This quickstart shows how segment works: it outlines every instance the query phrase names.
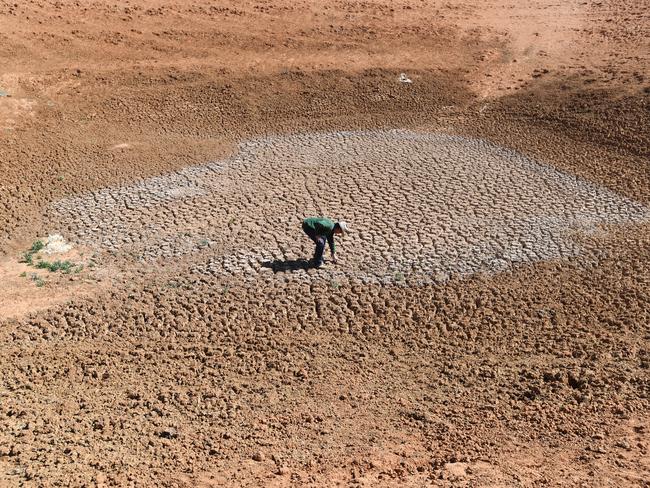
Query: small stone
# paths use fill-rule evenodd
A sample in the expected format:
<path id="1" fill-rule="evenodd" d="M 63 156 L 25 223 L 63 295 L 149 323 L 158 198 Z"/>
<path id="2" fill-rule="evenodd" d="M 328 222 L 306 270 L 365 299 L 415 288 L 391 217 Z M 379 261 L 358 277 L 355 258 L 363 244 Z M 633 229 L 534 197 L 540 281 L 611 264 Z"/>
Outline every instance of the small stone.
<path id="1" fill-rule="evenodd" d="M 158 435 L 162 438 L 169 439 L 173 439 L 178 438 L 178 431 L 175 429 L 170 427 L 163 430 Z"/>
<path id="2" fill-rule="evenodd" d="M 253 460 L 259 462 L 263 461 L 264 460 L 264 456 L 261 452 L 257 451 L 252 457 Z"/>
<path id="3" fill-rule="evenodd" d="M 604 448 L 600 446 L 590 446 L 588 449 L 592 452 L 599 454 L 606 454 L 607 452 L 608 451 Z"/>
<path id="4" fill-rule="evenodd" d="M 630 449 L 630 444 L 625 440 L 621 440 L 616 443 L 616 447 L 617 447 L 628 450 Z"/>
<path id="5" fill-rule="evenodd" d="M 412 83 L 412 80 L 405 74 L 407 73 L 400 73 L 400 75 L 398 79 L 399 82 L 408 84 Z"/>

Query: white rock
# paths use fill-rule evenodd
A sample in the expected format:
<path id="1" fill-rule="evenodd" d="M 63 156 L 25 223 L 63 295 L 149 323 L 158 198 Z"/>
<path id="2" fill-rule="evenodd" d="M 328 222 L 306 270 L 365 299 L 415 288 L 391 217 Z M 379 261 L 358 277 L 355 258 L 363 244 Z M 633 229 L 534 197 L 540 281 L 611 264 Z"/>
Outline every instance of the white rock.
<path id="1" fill-rule="evenodd" d="M 52 234 L 54 235 L 49 235 L 45 242 L 45 246 L 42 251 L 44 253 L 49 255 L 54 254 L 62 254 L 67 252 L 71 250 L 73 246 L 65 241 L 65 239 L 59 234 Z"/>
<path id="2" fill-rule="evenodd" d="M 412 81 L 405 73 L 401 73 L 399 78 L 398 80 L 402 83 L 412 83 Z"/>

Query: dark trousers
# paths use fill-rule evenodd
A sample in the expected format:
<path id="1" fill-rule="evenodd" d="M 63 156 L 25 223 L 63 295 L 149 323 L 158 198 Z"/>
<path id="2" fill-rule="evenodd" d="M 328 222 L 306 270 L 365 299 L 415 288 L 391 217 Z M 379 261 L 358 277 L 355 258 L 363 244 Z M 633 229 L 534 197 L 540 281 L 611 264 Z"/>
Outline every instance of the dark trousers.
<path id="1" fill-rule="evenodd" d="M 313 230 L 304 224 L 303 225 L 303 230 L 307 235 L 316 245 L 313 260 L 314 265 L 317 267 L 321 266 L 323 263 L 323 255 L 326 243 L 326 237 L 317 235 Z"/>

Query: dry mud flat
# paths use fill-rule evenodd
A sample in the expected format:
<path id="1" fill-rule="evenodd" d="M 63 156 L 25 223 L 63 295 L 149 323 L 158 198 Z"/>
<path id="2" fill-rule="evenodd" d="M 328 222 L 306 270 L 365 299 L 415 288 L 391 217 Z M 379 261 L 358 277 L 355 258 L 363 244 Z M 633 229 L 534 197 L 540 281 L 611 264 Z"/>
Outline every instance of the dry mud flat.
<path id="1" fill-rule="evenodd" d="M 85 3 L 71 0 L 0 2 L 0 92 L 0 165 L 0 292 L 14 285 L 9 311 L 34 311 L 0 322 L 0 486 L 334 486 L 646 486 L 650 475 L 649 440 L 650 207 L 649 10 L 639 0 L 432 2 L 228 2 L 147 0 Z M 73 242 L 80 260 L 97 262 L 77 276 L 49 275 L 42 289 L 18 275 L 34 270 L 16 259 L 34 240 L 57 231 Z M 303 269 L 312 247 L 298 226 L 305 214 L 325 214 L 350 220 L 355 231 L 339 243 L 342 264 L 316 272 Z M 413 83 L 398 81 L 403 70 Z"/>
<path id="2" fill-rule="evenodd" d="M 94 253 L 102 266 L 119 270 L 118 277 L 106 293 L 73 302 L 4 326 L 2 402 L 2 479 L 6 484 L 215 485 L 496 485 L 641 486 L 648 477 L 648 322 L 650 318 L 647 206 L 539 161 L 480 139 L 403 130 L 305 133 L 244 141 L 230 157 L 120 187 L 107 188 L 54 202 L 45 213 L 51 228 Z M 298 227 L 304 211 L 346 217 L 357 230 L 338 244 L 344 264 L 316 272 L 302 267 L 312 248 Z"/>
<path id="3" fill-rule="evenodd" d="M 346 266 L 317 275 L 320 277 L 355 279 L 364 283 L 390 283 L 401 280 L 420 284 L 447 280 L 450 276 L 503 270 L 511 265 L 580 255 L 581 246 L 576 241 L 613 224 L 628 224 L 648 221 L 650 211 L 643 205 L 513 152 L 478 139 L 395 130 L 388 131 L 305 134 L 245 141 L 230 159 L 195 167 L 120 188 L 106 189 L 52 204 L 47 217 L 53 230 L 62 229 L 80 245 L 118 257 L 148 260 L 178 258 L 211 246 L 219 249 L 207 264 L 193 266 L 194 273 L 241 276 L 257 282 L 261 270 L 299 271 L 310 251 L 306 246 L 296 249 L 296 242 L 306 242 L 300 235 L 300 222 L 303 215 L 332 215 L 352 221 L 357 229 L 343 243 Z M 292 275 L 306 277 L 306 268 Z"/>

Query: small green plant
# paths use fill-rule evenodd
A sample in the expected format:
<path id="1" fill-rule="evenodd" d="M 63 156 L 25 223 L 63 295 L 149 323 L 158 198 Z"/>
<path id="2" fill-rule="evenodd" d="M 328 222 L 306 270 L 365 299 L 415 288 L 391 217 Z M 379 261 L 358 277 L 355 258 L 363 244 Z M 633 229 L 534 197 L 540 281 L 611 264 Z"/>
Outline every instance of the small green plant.
<path id="1" fill-rule="evenodd" d="M 222 290 L 222 294 L 225 295 L 228 293 L 230 287 L 228 286 L 230 285 L 225 285 Z"/>
<path id="2" fill-rule="evenodd" d="M 22 272 L 19 276 L 23 278 L 27 276 L 27 273 L 26 272 Z"/>
<path id="3" fill-rule="evenodd" d="M 64 261 L 57 260 L 53 262 L 41 261 L 36 264 L 36 268 L 41 269 L 47 269 L 51 272 L 61 271 L 65 274 L 69 274 L 72 270 L 75 264 L 68 260 Z"/>
<path id="4" fill-rule="evenodd" d="M 30 279 L 35 283 L 37 287 L 42 287 L 45 285 L 45 281 L 36 273 L 31 273 L 30 275 Z"/>
<path id="5" fill-rule="evenodd" d="M 21 262 L 26 263 L 31 266 L 33 263 L 33 259 L 34 255 L 44 248 L 43 242 L 39 240 L 34 241 L 30 249 L 24 253 Z"/>
<path id="6" fill-rule="evenodd" d="M 84 265 L 82 264 L 81 264 L 76 267 L 75 266 L 74 273 L 77 274 L 84 270 Z"/>
<path id="7" fill-rule="evenodd" d="M 207 239 L 203 239 L 198 242 L 199 249 L 200 248 L 204 248 L 209 246 L 210 245 L 210 241 Z"/>
<path id="8" fill-rule="evenodd" d="M 396 281 L 403 281 L 404 279 L 405 278 L 403 273 L 399 271 L 397 272 L 396 272 L 394 276 Z"/>
<path id="9" fill-rule="evenodd" d="M 340 284 L 336 281 L 335 280 L 331 280 L 330 284 L 333 289 L 338 290 L 340 286 Z"/>
<path id="10" fill-rule="evenodd" d="M 36 241 L 35 240 L 30 249 L 29 252 L 34 253 L 38 252 L 44 248 L 45 247 L 43 242 L 39 240 Z"/>

